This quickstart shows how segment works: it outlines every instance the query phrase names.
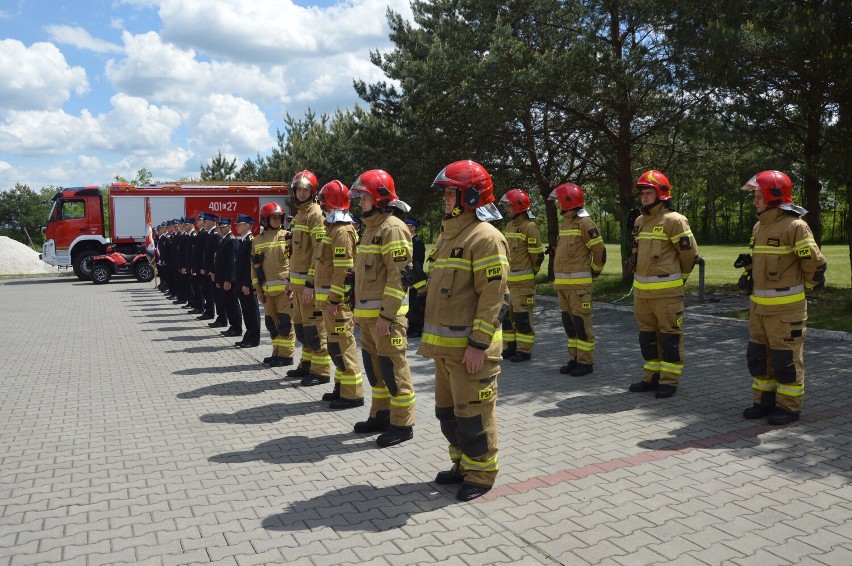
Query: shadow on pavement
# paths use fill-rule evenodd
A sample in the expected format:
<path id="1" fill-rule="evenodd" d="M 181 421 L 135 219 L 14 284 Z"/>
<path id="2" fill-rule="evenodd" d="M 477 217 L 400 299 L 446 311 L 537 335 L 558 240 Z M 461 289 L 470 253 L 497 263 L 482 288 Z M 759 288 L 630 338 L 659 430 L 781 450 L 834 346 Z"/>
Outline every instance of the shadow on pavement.
<path id="1" fill-rule="evenodd" d="M 234 381 L 206 386 L 195 390 L 178 394 L 176 398 L 183 399 L 194 399 L 203 397 L 208 395 L 213 396 L 243 396 L 259 394 L 267 391 L 291 388 L 295 386 L 282 382 L 281 378 L 257 381 Z M 253 369 L 253 366 L 235 366 L 249 369 Z"/>
<path id="2" fill-rule="evenodd" d="M 229 424 L 249 424 L 272 423 L 277 422 L 289 416 L 299 416 L 328 410 L 326 405 L 318 401 L 307 401 L 296 403 L 276 403 L 258 407 L 254 407 L 238 411 L 232 414 L 222 413 L 214 413 L 202 415 L 199 420 L 206 423 Z"/>
<path id="3" fill-rule="evenodd" d="M 214 338 L 220 338 L 223 336 L 209 335 L 196 335 L 192 336 L 176 336 L 165 338 L 153 338 L 151 342 L 168 341 L 174 341 L 178 342 L 187 341 L 193 341 Z M 197 327 L 192 327 L 188 329 L 197 329 Z"/>
<path id="4" fill-rule="evenodd" d="M 176 332 L 188 330 L 195 330 L 199 328 L 196 324 L 191 326 L 171 326 L 155 328 L 155 329 L 150 328 L 146 328 L 141 330 L 143 332 L 168 332 L 172 331 Z M 165 322 L 175 323 L 176 321 L 170 320 Z"/>
<path id="5" fill-rule="evenodd" d="M 190 347 L 182 349 L 171 350 L 167 350 L 162 353 L 208 353 L 220 351 L 224 349 L 232 349 L 236 351 L 238 349 L 234 347 L 225 347 L 225 348 L 218 346 L 198 346 L 194 347 Z M 261 369 L 260 366 L 251 366 Z"/>
<path id="6" fill-rule="evenodd" d="M 47 284 L 62 283 L 75 285 L 88 284 L 92 283 L 89 281 L 82 281 L 69 277 L 60 277 L 58 278 L 52 278 L 48 279 L 44 278 L 36 278 L 10 281 L 6 282 L 0 282 L 0 285 L 12 285 L 16 286 L 21 285 L 42 285 Z"/>
<path id="7" fill-rule="evenodd" d="M 377 532 L 385 532 L 405 526 L 413 516 L 438 510 L 456 503 L 453 492 L 448 493 L 430 483 L 411 483 L 378 488 L 362 484 L 343 487 L 302 502 L 293 502 L 285 512 L 267 517 L 261 522 L 264 528 L 273 531 L 299 531 L 312 530 L 319 527 L 328 527 L 338 531 L 343 530 Z"/>
<path id="8" fill-rule="evenodd" d="M 260 444 L 248 451 L 238 451 L 211 456 L 208 460 L 214 463 L 241 463 L 259 461 L 275 464 L 292 464 L 317 463 L 334 454 L 359 452 L 366 450 L 378 450 L 374 438 L 366 436 L 358 436 L 353 433 L 342 433 L 317 437 L 293 436 L 274 439 Z"/>

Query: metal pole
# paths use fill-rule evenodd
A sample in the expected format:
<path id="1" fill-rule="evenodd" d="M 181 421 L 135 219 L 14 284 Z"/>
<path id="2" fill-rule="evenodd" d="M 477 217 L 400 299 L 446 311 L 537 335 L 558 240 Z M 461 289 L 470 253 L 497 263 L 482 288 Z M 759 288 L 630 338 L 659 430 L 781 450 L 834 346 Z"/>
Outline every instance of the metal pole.
<path id="1" fill-rule="evenodd" d="M 701 257 L 697 255 L 696 262 L 699 267 L 698 295 L 698 302 L 701 303 L 705 302 L 704 296 L 705 280 L 705 260 Z"/>

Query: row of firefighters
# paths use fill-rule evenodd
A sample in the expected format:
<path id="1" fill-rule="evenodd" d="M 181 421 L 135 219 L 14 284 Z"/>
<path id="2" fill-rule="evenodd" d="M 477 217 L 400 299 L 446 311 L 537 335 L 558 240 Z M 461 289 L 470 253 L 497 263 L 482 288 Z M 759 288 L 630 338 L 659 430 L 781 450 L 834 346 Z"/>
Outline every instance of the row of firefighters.
<path id="1" fill-rule="evenodd" d="M 490 174 L 480 164 L 467 160 L 447 164 L 431 185 L 442 194 L 445 215 L 437 243 L 425 263 L 431 267 L 428 279 L 423 269 L 425 248 L 416 235 L 416 221 L 402 221 L 411 208 L 398 198 L 391 175 L 381 169 L 363 172 L 349 188 L 337 179 L 319 188 L 314 174 L 304 169 L 291 182 L 296 214 L 291 219 L 276 202 L 261 207 L 262 233 L 252 238 L 252 217 L 240 215 L 234 219 L 203 213 L 196 219 L 183 218 L 159 226 L 157 242 L 164 292 L 228 336 L 243 336 L 237 347 L 255 347 L 260 342 L 260 302 L 273 351 L 263 362 L 272 367 L 292 365 L 298 339 L 302 358 L 286 375 L 299 378 L 303 386 L 331 384 L 334 365 L 333 390 L 322 396 L 332 410 L 364 406 L 364 374 L 372 390 L 369 418 L 354 425 L 355 433 L 380 433 L 376 444 L 385 448 L 413 438 L 416 398 L 407 358 L 408 338 L 413 332 L 421 337 L 417 353 L 435 361 L 435 413 L 449 445 L 450 468 L 437 474 L 436 483 L 459 484 L 457 498 L 464 501 L 484 495 L 493 485 L 499 468 L 495 405 L 501 360 L 530 361 L 534 344 L 535 278 L 546 252 L 525 191 L 512 188 L 501 198 L 510 220 L 502 233 L 489 223 L 500 218 Z M 769 424 L 784 425 L 799 418 L 804 391 L 803 348 L 807 318 L 805 292 L 824 283 L 826 263 L 803 217 L 805 211 L 792 203 L 792 181 L 780 171 L 763 171 L 742 186 L 753 193 L 758 222 L 754 227 L 750 253 L 736 258 L 751 296 L 747 366 L 753 377 L 753 403 L 744 412 L 745 419 L 768 417 Z M 631 392 L 654 391 L 657 398 L 669 398 L 677 391 L 685 361 L 683 337 L 684 286 L 699 252 L 687 219 L 674 210 L 669 180 L 658 170 L 649 170 L 635 183 L 642 206 L 632 232 L 633 251 L 627 263 L 634 274 L 634 314 L 639 326 L 639 348 L 644 359 L 642 379 L 628 386 Z M 567 340 L 568 360 L 558 371 L 577 377 L 593 373 L 596 340 L 592 322 L 592 283 L 605 267 L 607 253 L 600 232 L 584 207 L 583 188 L 573 183 L 562 183 L 550 193 L 562 216 L 558 240 L 551 248 L 556 290 Z M 359 201 L 364 231 L 359 236 L 350 213 L 350 201 Z M 353 330 L 360 327 L 360 360 Z M 235 219 L 238 236 L 230 230 Z"/>

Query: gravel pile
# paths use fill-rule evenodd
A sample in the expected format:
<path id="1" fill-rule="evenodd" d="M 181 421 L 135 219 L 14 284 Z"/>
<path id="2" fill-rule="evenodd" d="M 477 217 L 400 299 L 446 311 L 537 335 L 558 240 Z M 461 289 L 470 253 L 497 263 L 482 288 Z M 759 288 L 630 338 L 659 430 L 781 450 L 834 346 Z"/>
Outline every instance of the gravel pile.
<path id="1" fill-rule="evenodd" d="M 33 250 L 24 244 L 4 236 L 0 236 L 0 275 L 58 274 L 59 269 L 45 263 L 39 259 L 39 253 Z"/>

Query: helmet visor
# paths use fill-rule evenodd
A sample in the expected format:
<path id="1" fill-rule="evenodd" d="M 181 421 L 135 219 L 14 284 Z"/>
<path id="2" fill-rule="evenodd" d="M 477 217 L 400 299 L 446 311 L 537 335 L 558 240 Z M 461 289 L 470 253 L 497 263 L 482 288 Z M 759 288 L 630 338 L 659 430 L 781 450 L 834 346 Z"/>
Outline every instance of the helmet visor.
<path id="1" fill-rule="evenodd" d="M 755 175 L 748 181 L 740 187 L 740 190 L 749 192 L 757 190 L 760 188 Z"/>

